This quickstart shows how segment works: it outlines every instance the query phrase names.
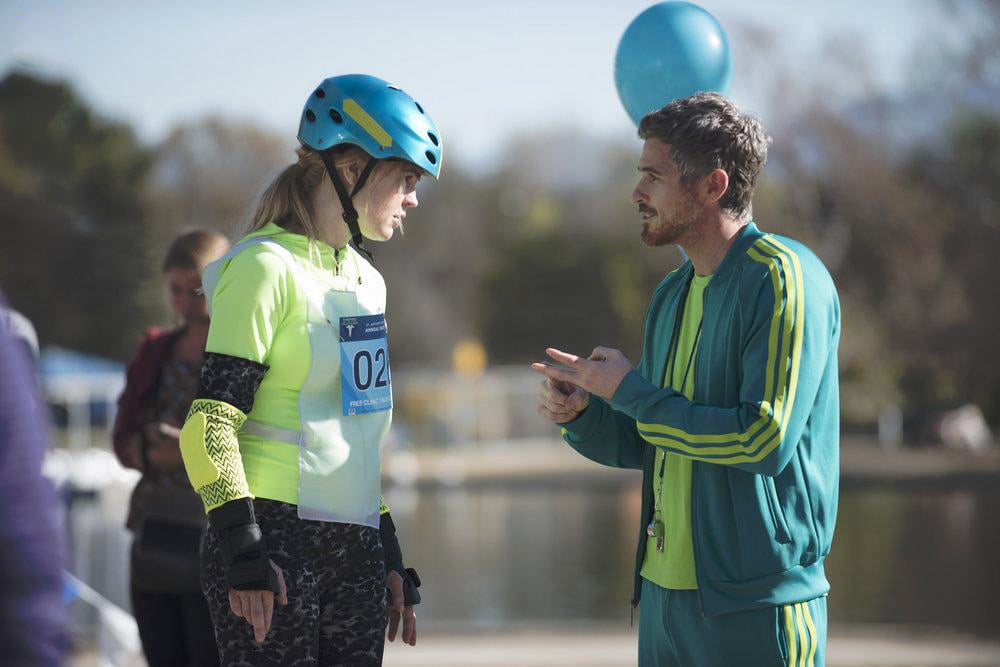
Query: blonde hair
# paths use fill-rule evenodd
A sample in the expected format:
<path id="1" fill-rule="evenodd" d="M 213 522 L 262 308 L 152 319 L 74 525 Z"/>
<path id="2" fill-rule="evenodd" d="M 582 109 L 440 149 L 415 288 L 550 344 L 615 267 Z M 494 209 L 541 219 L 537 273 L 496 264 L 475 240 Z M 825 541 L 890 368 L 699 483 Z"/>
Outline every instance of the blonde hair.
<path id="1" fill-rule="evenodd" d="M 319 153 L 312 148 L 302 146 L 295 150 L 299 160 L 285 168 L 268 184 L 258 196 L 254 204 L 248 211 L 238 229 L 240 237 L 257 230 L 272 222 L 289 229 L 299 231 L 311 239 L 320 240 L 318 225 L 314 219 L 310 199 L 313 192 L 326 177 L 325 166 Z M 344 144 L 333 149 L 333 163 L 337 170 L 356 167 L 359 172 L 371 157 L 358 146 Z"/>
<path id="2" fill-rule="evenodd" d="M 225 254 L 229 247 L 229 240 L 223 235 L 214 231 L 203 229 L 194 229 L 181 234 L 173 240 L 167 251 L 162 264 L 162 271 L 166 272 L 174 268 L 202 271 L 206 265 Z"/>

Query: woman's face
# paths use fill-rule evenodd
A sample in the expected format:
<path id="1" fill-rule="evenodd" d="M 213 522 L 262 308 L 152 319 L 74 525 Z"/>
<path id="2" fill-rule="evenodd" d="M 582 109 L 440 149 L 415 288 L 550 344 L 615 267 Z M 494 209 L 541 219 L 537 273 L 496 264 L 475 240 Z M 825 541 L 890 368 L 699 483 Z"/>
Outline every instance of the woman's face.
<path id="1" fill-rule="evenodd" d="M 366 189 L 369 195 L 359 216 L 359 224 L 364 236 L 373 240 L 384 241 L 391 239 L 396 228 L 402 229 L 407 210 L 418 206 L 416 187 L 422 175 L 422 170 L 409 162 L 392 160 L 381 163 L 372 178 L 372 183 Z"/>
<path id="2" fill-rule="evenodd" d="M 174 267 L 166 270 L 164 275 L 168 292 L 169 303 L 175 315 L 185 325 L 207 325 L 209 321 L 209 313 L 205 297 L 200 292 L 202 284 L 200 274 L 197 270 Z"/>

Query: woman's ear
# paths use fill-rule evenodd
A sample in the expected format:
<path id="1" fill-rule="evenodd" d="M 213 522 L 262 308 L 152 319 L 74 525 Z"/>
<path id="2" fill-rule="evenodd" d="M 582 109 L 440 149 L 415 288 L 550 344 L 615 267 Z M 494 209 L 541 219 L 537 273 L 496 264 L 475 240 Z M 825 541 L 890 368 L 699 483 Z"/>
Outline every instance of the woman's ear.
<path id="1" fill-rule="evenodd" d="M 354 187 L 360 176 L 362 169 L 361 164 L 357 161 L 352 161 L 337 167 L 340 176 L 348 192 L 352 192 Z"/>

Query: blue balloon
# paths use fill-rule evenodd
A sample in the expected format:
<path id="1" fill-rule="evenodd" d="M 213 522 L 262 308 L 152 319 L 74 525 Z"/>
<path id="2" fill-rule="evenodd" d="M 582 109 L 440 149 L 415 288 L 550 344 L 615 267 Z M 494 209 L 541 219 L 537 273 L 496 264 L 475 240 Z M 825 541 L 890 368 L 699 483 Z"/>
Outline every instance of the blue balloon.
<path id="1" fill-rule="evenodd" d="M 653 5 L 637 16 L 626 29 L 619 43 L 615 58 L 615 84 L 625 110 L 637 126 L 646 113 L 663 107 L 671 101 L 704 91 L 727 93 L 732 80 L 732 64 L 728 39 L 719 22 L 709 13 L 695 4 L 679 1 L 669 1 Z"/>

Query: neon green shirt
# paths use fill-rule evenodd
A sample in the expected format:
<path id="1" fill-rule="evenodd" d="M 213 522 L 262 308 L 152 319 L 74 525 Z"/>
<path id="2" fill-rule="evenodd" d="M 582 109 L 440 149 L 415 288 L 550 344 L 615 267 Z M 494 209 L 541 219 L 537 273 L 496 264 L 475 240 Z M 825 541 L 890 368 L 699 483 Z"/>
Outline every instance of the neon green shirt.
<path id="1" fill-rule="evenodd" d="M 664 551 L 657 552 L 655 536 L 647 539 L 646 552 L 640 575 L 652 582 L 669 589 L 696 589 L 697 585 L 691 525 L 691 473 L 692 459 L 658 449 L 656 455 L 652 479 L 654 498 L 654 519 L 664 522 Z M 685 301 L 675 354 L 668 362 L 664 384 L 683 394 L 688 400 L 692 400 L 694 389 L 694 367 L 702 319 L 703 292 L 712 277 L 694 275 Z"/>
<path id="2" fill-rule="evenodd" d="M 283 429 L 297 431 L 301 429 L 298 397 L 310 369 L 310 343 L 306 328 L 307 306 L 306 296 L 283 259 L 258 243 L 246 248 L 224 264 L 211 303 L 211 320 L 206 351 L 240 357 L 264 364 L 269 367 L 257 392 L 248 418 Z M 255 496 L 294 504 L 298 503 L 298 448 L 287 443 L 269 442 L 260 437 L 241 433 L 239 437 L 240 452 L 251 493 Z M 322 284 L 331 285 L 333 275 L 358 276 L 360 263 L 366 261 L 351 248 L 337 249 L 299 234 L 292 233 L 272 223 L 245 237 L 269 236 L 302 260 L 302 267 Z"/>

